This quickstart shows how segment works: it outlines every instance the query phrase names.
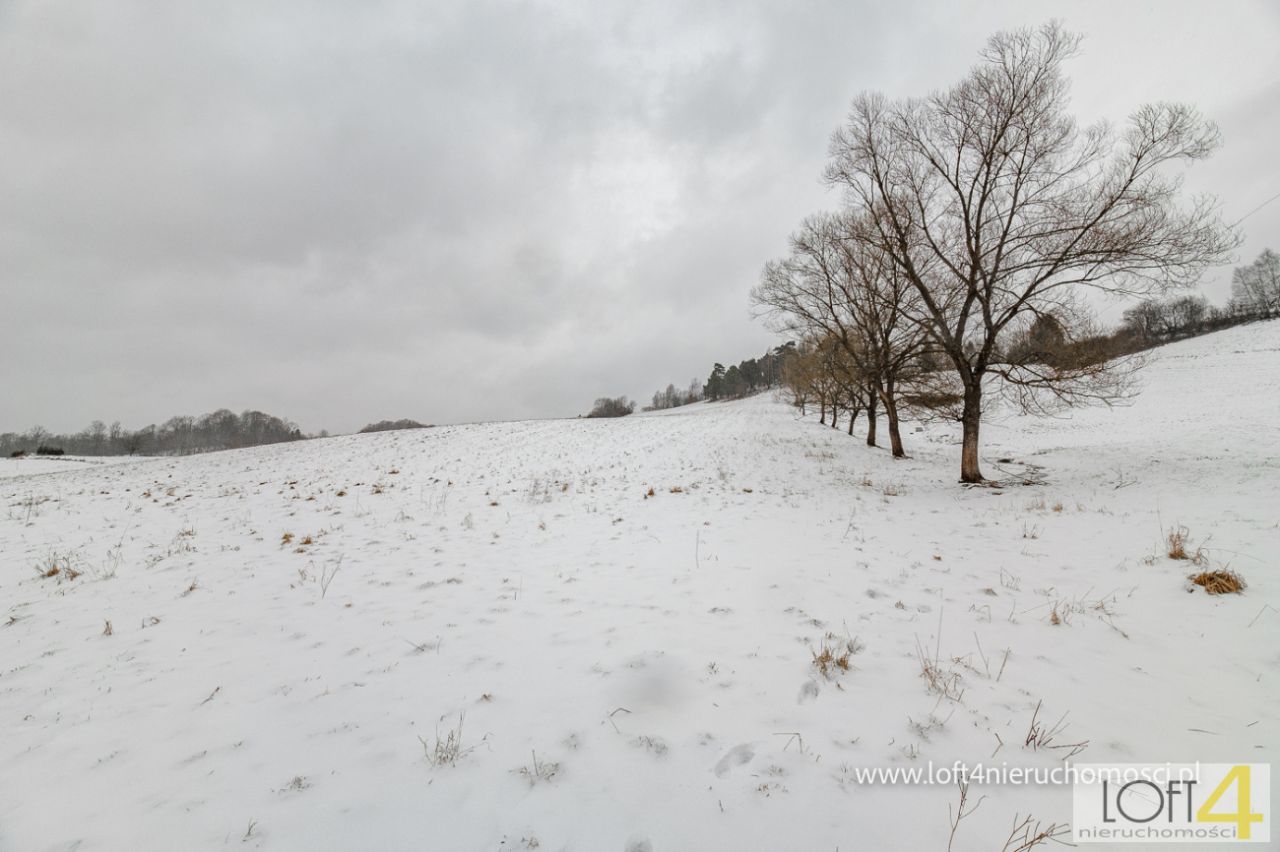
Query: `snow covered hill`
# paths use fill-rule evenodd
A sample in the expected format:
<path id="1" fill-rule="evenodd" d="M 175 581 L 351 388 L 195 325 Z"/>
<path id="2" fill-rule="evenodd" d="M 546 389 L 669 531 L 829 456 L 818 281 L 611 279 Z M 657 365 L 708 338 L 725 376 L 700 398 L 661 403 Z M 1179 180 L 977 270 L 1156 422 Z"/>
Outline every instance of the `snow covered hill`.
<path id="1" fill-rule="evenodd" d="M 1084 762 L 1272 761 L 1280 737 L 1280 323 L 1271 321 L 1167 346 L 1154 353 L 1135 404 L 1049 420 L 1009 417 L 984 428 L 986 474 L 1045 484 L 966 489 L 956 485 L 957 434 L 944 426 L 908 427 L 904 462 L 765 397 L 618 419 L 483 424 L 335 438 L 234 452 L 37 472 L 6 461 L 0 493 L 0 849 L 404 849 L 481 850 L 946 849 L 956 788 L 859 785 L 856 768 L 966 763 L 1055 766 L 1073 749 Z M 1070 788 L 995 786 L 956 832 L 955 850 L 999 850 L 1017 813 L 1060 824 L 1070 819 Z M 1192 566 L 1165 556 L 1166 531 L 1182 525 L 1213 566 L 1228 565 L 1249 582 L 1243 595 L 1210 596 L 1186 583 Z M 1036 707 L 1063 728 L 1045 748 L 1023 746 Z M 832 650 L 825 674 L 814 659 Z"/>

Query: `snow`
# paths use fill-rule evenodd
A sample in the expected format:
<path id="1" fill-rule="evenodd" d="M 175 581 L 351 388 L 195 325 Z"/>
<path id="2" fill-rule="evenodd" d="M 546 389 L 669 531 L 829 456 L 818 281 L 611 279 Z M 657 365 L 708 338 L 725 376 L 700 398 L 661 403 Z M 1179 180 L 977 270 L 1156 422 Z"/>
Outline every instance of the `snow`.
<path id="1" fill-rule="evenodd" d="M 1093 762 L 1273 761 L 1280 738 L 1280 400 L 1280 323 L 1271 321 L 1167 346 L 1153 353 L 1135 404 L 1048 420 L 1006 417 L 984 427 L 985 472 L 1015 480 L 1038 470 L 1046 484 L 966 489 L 957 485 L 956 429 L 940 425 L 907 427 L 908 460 L 897 461 L 766 396 L 625 418 L 483 424 L 335 438 L 200 456 L 99 465 L 7 460 L 0 482 L 0 850 L 197 848 L 231 845 L 265 849 L 945 849 L 956 788 L 857 785 L 853 767 L 971 764 L 1060 765 L 1066 750 L 1022 746 L 1036 704 L 1050 723 L 1067 714 L 1059 743 L 1089 743 L 1074 760 Z M 1000 848 L 1016 814 L 1069 822 L 1070 787 L 986 786 L 982 804 L 957 830 L 955 850 Z M 1191 565 L 1164 556 L 1164 532 L 1176 525 L 1249 582 L 1244 594 L 1212 597 L 1186 584 Z M 822 677 L 813 652 L 857 639 L 849 670 Z M 920 649 L 953 681 L 956 700 L 931 692 L 921 675 Z M 457 762 L 432 765 L 436 745 L 462 724 Z"/>
<path id="2" fill-rule="evenodd" d="M 61 472 L 89 466 L 129 463 L 138 460 L 127 456 L 98 457 L 94 458 L 74 456 L 32 456 L 0 458 L 0 480 L 41 473 Z"/>

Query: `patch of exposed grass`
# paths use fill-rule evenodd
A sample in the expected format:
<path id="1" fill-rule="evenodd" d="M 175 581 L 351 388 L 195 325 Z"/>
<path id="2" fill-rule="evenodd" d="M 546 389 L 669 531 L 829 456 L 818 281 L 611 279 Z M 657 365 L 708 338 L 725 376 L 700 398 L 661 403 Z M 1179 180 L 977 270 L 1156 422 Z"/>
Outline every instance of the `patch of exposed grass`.
<path id="1" fill-rule="evenodd" d="M 1228 569 L 1224 570 L 1202 571 L 1190 578 L 1192 583 L 1205 589 L 1208 594 L 1215 595 L 1233 593 L 1241 593 L 1246 586 L 1244 579 L 1237 572 Z"/>
<path id="2" fill-rule="evenodd" d="M 855 637 L 842 639 L 829 632 L 823 639 L 818 650 L 811 650 L 813 665 L 823 677 L 830 680 L 851 669 L 851 657 L 863 649 Z"/>

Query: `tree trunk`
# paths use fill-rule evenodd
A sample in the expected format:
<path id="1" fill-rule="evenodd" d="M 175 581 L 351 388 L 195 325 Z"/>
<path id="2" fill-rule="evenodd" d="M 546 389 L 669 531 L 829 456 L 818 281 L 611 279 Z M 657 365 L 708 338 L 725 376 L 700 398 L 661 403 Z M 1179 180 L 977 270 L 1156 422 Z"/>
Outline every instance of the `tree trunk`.
<path id="1" fill-rule="evenodd" d="M 979 483 L 985 481 L 980 470 L 978 453 L 981 418 L 981 375 L 966 378 L 962 418 L 963 432 L 961 482 L 970 483 Z"/>
<path id="2" fill-rule="evenodd" d="M 838 405 L 833 401 L 832 408 L 832 417 L 830 425 L 832 429 L 838 429 Z"/>
<path id="3" fill-rule="evenodd" d="M 869 420 L 867 430 L 866 445 L 872 447 L 876 446 L 877 424 L 877 395 L 873 392 L 868 395 L 868 402 L 866 408 Z"/>
<path id="4" fill-rule="evenodd" d="M 850 410 L 850 420 L 848 428 L 848 433 L 851 437 L 854 432 L 854 428 L 859 411 L 859 408 L 855 405 Z"/>
<path id="5" fill-rule="evenodd" d="M 820 425 L 825 425 L 826 411 L 826 401 L 823 397 L 820 401 Z"/>
<path id="6" fill-rule="evenodd" d="M 900 433 L 900 426 L 895 394 L 892 384 L 887 384 L 885 390 L 883 400 L 888 423 L 893 458 L 904 458 L 905 454 Z"/>

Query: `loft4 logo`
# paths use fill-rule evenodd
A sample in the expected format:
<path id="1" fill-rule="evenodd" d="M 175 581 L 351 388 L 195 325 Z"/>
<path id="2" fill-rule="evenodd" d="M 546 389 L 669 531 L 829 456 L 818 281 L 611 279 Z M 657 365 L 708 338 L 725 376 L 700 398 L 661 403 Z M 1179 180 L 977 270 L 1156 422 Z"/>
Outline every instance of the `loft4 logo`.
<path id="1" fill-rule="evenodd" d="M 1079 843 L 1214 843 L 1270 843 L 1270 766 L 1266 764 L 1079 764 L 1073 766 L 1073 841 Z"/>

